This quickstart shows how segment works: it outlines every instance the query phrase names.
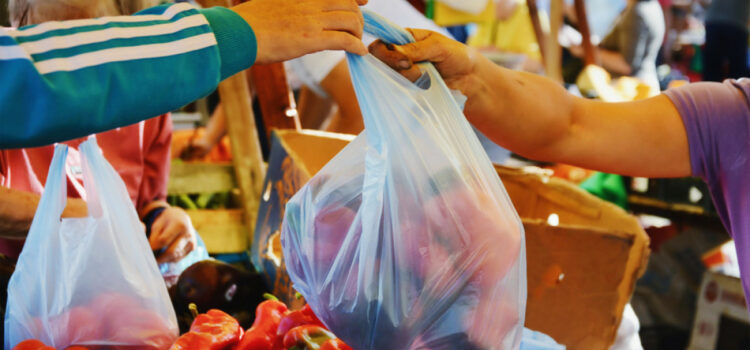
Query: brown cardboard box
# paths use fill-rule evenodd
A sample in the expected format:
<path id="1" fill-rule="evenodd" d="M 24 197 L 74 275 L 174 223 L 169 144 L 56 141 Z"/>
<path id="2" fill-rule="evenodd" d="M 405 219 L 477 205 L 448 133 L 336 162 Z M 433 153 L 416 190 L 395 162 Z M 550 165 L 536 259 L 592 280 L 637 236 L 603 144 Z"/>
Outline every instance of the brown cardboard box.
<path id="1" fill-rule="evenodd" d="M 648 238 L 635 219 L 616 206 L 605 202 L 564 181 L 533 172 L 503 167 L 496 167 L 519 214 L 523 219 L 527 239 L 528 297 L 526 324 L 528 328 L 546 333 L 571 349 L 605 349 L 613 343 L 623 310 L 633 291 L 635 281 L 644 271 L 648 255 Z M 254 264 L 264 272 L 277 295 L 288 302 L 293 300 L 293 292 L 281 258 L 278 237 L 284 206 L 291 196 L 351 139 L 338 135 L 315 132 L 275 131 L 267 178 L 255 233 L 252 256 Z"/>
<path id="2" fill-rule="evenodd" d="M 636 279 L 644 273 L 649 253 L 648 238 L 635 218 L 613 204 L 600 200 L 566 181 L 548 176 L 535 168 L 525 170 L 495 166 L 517 211 L 523 220 L 526 233 L 528 289 L 526 324 L 528 328 L 546 333 L 570 349 L 605 349 L 613 343 L 624 307 L 632 295 Z"/>

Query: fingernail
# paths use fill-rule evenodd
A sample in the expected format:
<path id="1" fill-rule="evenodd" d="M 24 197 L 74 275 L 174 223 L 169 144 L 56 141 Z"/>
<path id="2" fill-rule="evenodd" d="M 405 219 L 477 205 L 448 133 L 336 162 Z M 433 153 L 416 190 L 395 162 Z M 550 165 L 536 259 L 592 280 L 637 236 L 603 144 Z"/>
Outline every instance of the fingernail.
<path id="1" fill-rule="evenodd" d="M 396 64 L 400 67 L 398 68 L 407 69 L 411 67 L 411 63 L 407 60 L 401 60 Z"/>

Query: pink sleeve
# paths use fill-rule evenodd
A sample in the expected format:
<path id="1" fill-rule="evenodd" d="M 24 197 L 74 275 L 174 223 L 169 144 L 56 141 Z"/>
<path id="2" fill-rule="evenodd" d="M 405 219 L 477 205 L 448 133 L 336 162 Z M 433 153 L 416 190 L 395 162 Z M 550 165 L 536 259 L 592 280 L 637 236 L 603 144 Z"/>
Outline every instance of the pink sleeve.
<path id="1" fill-rule="evenodd" d="M 138 198 L 138 210 L 140 210 L 153 201 L 166 199 L 167 185 L 170 169 L 171 155 L 170 155 L 172 132 L 172 124 L 170 114 L 163 115 L 147 120 L 144 127 L 144 144 L 143 148 L 144 156 L 144 171 Z"/>

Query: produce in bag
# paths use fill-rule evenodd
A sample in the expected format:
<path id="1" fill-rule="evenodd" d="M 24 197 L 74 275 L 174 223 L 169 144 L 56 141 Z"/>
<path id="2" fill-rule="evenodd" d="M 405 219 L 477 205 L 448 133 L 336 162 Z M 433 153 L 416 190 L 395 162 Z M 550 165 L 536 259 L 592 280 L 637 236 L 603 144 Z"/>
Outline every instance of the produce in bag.
<path id="1" fill-rule="evenodd" d="M 420 64 L 424 76 L 413 84 L 372 56 L 348 55 L 348 62 L 366 129 L 311 179 L 287 204 L 282 230 L 282 246 L 288 272 L 294 285 L 327 327 L 340 338 L 355 349 L 514 349 L 519 347 L 523 328 L 526 297 L 525 243 L 521 223 L 497 174 L 449 90 L 432 64 Z M 409 33 L 364 10 L 365 31 L 393 44 L 403 44 L 414 41 Z"/>
<path id="2" fill-rule="evenodd" d="M 85 218 L 61 219 L 67 196 L 65 160 L 68 146 L 57 144 L 42 196 L 23 249 L 9 284 L 5 324 L 4 349 L 8 350 L 26 339 L 36 339 L 59 350 L 75 344 L 90 347 L 153 349 L 167 349 L 178 336 L 177 321 L 164 283 L 137 214 L 122 180 L 102 155 L 94 137 L 79 145 L 83 161 L 83 175 L 89 216 Z"/>

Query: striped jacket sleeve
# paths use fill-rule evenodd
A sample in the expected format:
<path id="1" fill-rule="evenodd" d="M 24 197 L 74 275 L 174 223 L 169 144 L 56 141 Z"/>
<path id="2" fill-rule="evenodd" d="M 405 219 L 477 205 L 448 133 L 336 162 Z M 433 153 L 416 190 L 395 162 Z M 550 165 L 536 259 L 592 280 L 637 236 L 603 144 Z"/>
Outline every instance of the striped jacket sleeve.
<path id="1" fill-rule="evenodd" d="M 186 3 L 155 7 L 130 16 L 43 23 L 14 30 L 0 28 L 0 149 L 38 146 L 80 137 L 134 123 L 172 110 L 210 93 L 221 80 L 252 65 L 256 54 L 255 36 L 249 25 L 234 12 L 224 8 L 197 10 Z"/>

